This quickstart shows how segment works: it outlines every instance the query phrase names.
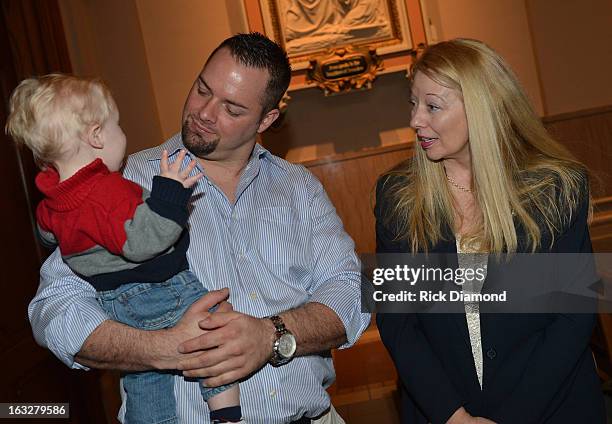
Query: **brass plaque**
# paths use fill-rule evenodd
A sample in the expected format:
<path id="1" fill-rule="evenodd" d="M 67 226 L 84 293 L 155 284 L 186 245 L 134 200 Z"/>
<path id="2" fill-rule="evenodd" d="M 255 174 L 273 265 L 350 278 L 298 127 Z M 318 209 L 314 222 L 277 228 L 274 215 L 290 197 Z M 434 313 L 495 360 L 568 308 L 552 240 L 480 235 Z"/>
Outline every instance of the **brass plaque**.
<path id="1" fill-rule="evenodd" d="M 377 55 L 375 49 L 371 49 L 367 47 L 361 48 L 344 47 L 329 51 L 322 55 L 310 58 L 310 65 L 307 71 L 307 82 L 312 83 L 316 83 L 324 92 L 326 96 L 343 93 L 355 90 L 370 89 L 376 77 L 377 72 L 383 69 L 382 61 Z"/>

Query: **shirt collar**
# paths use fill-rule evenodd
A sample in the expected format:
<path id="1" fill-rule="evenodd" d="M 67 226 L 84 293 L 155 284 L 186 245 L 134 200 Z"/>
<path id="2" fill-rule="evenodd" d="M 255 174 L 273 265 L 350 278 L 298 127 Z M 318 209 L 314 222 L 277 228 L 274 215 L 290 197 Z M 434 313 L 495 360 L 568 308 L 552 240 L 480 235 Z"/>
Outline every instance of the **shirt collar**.
<path id="1" fill-rule="evenodd" d="M 250 161 L 251 162 L 256 158 L 265 158 L 273 164 L 277 166 L 285 171 L 288 171 L 288 162 L 287 162 L 276 156 L 271 153 L 266 149 L 258 143 L 256 143 L 253 150 Z"/>
<path id="2" fill-rule="evenodd" d="M 145 156 L 148 161 L 161 161 L 161 155 L 164 149 L 168 151 L 169 157 L 175 154 L 184 147 L 180 133 L 177 133 L 166 142 L 147 151 Z M 266 149 L 258 143 L 256 143 L 248 163 L 252 163 L 256 159 L 260 159 L 265 158 L 271 163 L 286 171 L 288 170 L 288 163 L 280 158 L 272 154 Z"/>
<path id="3" fill-rule="evenodd" d="M 145 156 L 146 160 L 151 161 L 160 161 L 163 150 L 167 150 L 170 157 L 184 147 L 180 133 L 177 133 L 164 143 L 160 145 L 150 149 L 145 152 Z"/>

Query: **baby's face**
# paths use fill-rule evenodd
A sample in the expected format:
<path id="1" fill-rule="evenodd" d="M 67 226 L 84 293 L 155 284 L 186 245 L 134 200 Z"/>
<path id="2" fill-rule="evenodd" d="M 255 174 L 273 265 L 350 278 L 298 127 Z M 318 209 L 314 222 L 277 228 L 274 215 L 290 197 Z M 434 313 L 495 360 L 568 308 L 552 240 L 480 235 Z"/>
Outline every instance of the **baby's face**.
<path id="1" fill-rule="evenodd" d="M 101 127 L 100 135 L 104 143 L 100 156 L 107 167 L 113 172 L 119 170 L 123 164 L 126 148 L 126 137 L 119 125 L 119 115 L 116 109 L 111 112 L 108 118 Z"/>

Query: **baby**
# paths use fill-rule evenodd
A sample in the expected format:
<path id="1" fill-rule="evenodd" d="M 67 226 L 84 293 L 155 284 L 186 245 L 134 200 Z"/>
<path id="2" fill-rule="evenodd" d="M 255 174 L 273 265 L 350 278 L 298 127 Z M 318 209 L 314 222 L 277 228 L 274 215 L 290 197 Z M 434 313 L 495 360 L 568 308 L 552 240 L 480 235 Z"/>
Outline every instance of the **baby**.
<path id="1" fill-rule="evenodd" d="M 189 270 L 186 254 L 189 243 L 187 206 L 195 183 L 204 175 L 193 171 L 197 162 L 188 158 L 184 149 L 170 165 L 167 151 L 162 154 L 160 175 L 154 177 L 150 193 L 138 185 L 123 178 L 119 171 L 124 161 L 126 138 L 120 126 L 118 109 L 107 87 L 101 81 L 57 74 L 23 80 L 12 94 L 6 129 L 16 142 L 28 146 L 42 170 L 36 177 L 36 184 L 45 197 L 38 207 L 36 213 L 38 227 L 43 243 L 51 245 L 59 244 L 63 259 L 72 270 L 96 289 L 98 301 L 112 319 L 137 328 L 155 330 L 174 326 L 188 307 L 208 291 Z M 122 381 L 126 396 L 125 423 L 177 423 L 174 393 L 174 375 L 170 373 L 147 371 L 124 374 Z M 201 392 L 211 412 L 212 423 L 242 422 L 238 385 L 209 388 L 199 381 Z"/>

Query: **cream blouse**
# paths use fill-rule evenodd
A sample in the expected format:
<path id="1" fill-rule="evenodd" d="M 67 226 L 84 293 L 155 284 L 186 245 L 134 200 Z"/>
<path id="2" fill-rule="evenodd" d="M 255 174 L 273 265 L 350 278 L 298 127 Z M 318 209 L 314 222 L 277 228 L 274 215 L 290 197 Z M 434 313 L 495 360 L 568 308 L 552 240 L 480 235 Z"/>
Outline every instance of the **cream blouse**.
<path id="1" fill-rule="evenodd" d="M 464 302 L 467 324 L 475 367 L 479 383 L 482 390 L 483 372 L 483 359 L 481 333 L 480 323 L 479 304 L 477 301 L 473 301 L 465 300 Z M 488 259 L 488 255 L 483 253 L 475 253 L 478 249 L 467 248 L 462 251 L 460 240 L 460 236 L 456 234 L 456 244 L 458 255 L 458 262 L 459 268 L 468 269 L 475 269 L 479 268 L 484 269 L 484 276 L 482 279 L 476 278 L 470 281 L 466 280 L 462 287 L 462 292 L 472 294 L 481 292 L 486 275 Z M 478 272 L 473 275 L 479 276 Z"/>

